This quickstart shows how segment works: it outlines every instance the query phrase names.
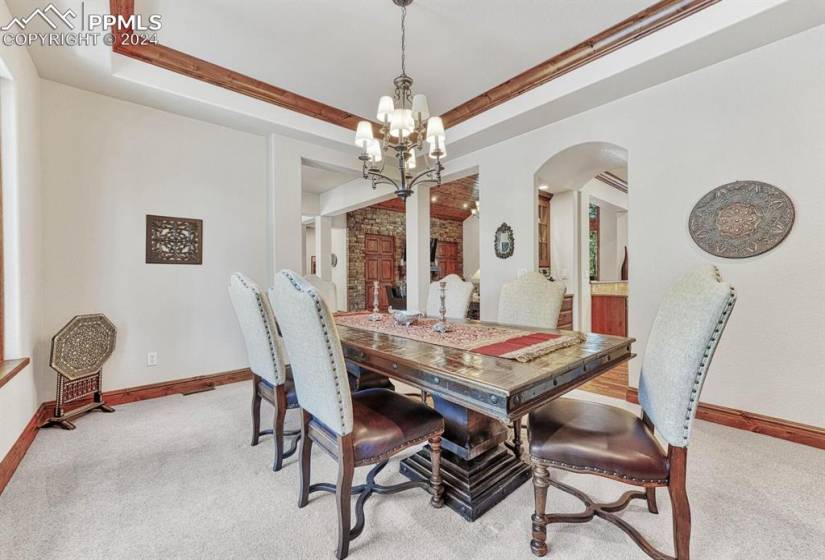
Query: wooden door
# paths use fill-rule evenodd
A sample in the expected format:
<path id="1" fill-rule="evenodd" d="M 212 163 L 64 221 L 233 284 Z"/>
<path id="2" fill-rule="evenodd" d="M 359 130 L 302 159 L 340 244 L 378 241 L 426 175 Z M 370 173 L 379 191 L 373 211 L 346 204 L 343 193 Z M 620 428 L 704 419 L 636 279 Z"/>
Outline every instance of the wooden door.
<path id="1" fill-rule="evenodd" d="M 439 280 L 450 274 L 456 274 L 461 276 L 458 265 L 458 242 L 449 242 L 439 241 L 436 250 L 436 256 L 438 263 L 438 272 L 436 280 Z"/>
<path id="2" fill-rule="evenodd" d="M 395 237 L 389 236 L 367 234 L 365 240 L 365 309 L 372 310 L 373 306 L 373 286 L 375 281 L 379 281 L 379 308 L 382 312 L 387 310 L 388 304 L 385 286 L 392 286 L 395 281 Z"/>

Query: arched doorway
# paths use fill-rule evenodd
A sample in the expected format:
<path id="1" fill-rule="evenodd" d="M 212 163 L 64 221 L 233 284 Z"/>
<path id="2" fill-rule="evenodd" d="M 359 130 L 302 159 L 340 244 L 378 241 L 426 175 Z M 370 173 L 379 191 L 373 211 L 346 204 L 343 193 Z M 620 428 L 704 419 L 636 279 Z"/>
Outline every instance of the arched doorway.
<path id="1" fill-rule="evenodd" d="M 539 225 L 537 246 L 539 269 L 547 275 L 566 284 L 568 293 L 572 296 L 573 329 L 620 335 L 627 335 L 627 283 L 629 279 L 628 216 L 628 151 L 620 146 L 606 142 L 587 142 L 565 148 L 548 158 L 534 174 Z M 612 382 L 616 396 L 623 396 L 627 383 L 626 367 Z"/>

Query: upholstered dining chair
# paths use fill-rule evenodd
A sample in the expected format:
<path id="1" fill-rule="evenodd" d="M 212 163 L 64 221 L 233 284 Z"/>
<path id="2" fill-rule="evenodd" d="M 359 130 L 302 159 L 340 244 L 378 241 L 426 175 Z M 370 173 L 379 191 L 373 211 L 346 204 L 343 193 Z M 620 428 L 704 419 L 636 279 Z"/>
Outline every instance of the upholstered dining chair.
<path id="1" fill-rule="evenodd" d="M 274 471 L 281 470 L 283 459 L 292 455 L 296 449 L 300 431 L 284 431 L 285 414 L 288 408 L 297 408 L 298 404 L 289 366 L 286 362 L 281 339 L 278 333 L 274 317 L 268 300 L 253 281 L 241 273 L 235 273 L 230 278 L 228 289 L 231 301 L 240 325 L 246 347 L 250 368 L 253 374 L 252 427 L 253 431 L 251 445 L 258 445 L 260 435 L 273 434 L 275 449 Z M 260 431 L 260 412 L 262 398 L 274 405 L 273 429 Z M 285 437 L 296 437 L 289 450 L 285 452 L 283 441 Z"/>
<path id="2" fill-rule="evenodd" d="M 472 283 L 463 281 L 457 274 L 450 274 L 441 279 L 446 282 L 445 305 L 447 318 L 458 319 L 464 319 L 467 314 L 471 299 L 474 287 Z M 431 283 L 429 288 L 426 311 L 427 316 L 432 317 L 438 317 L 440 314 L 440 293 L 441 293 L 439 281 Z"/>
<path id="3" fill-rule="evenodd" d="M 333 313 L 338 311 L 336 287 L 332 281 L 325 280 L 318 276 L 313 274 L 305 276 L 305 278 L 310 284 L 316 288 L 327 305 L 328 309 Z"/>
<path id="4" fill-rule="evenodd" d="M 364 502 L 373 494 L 390 494 L 413 488 L 425 488 L 431 491 L 431 506 L 438 508 L 443 505 L 443 488 L 440 471 L 441 439 L 445 422 L 438 413 L 426 406 L 387 389 L 369 389 L 350 394 L 348 389 L 346 365 L 336 326 L 325 302 L 316 289 L 292 271 L 282 271 L 277 276 L 269 295 L 278 316 L 286 348 L 291 360 L 298 400 L 303 410 L 302 445 L 300 456 L 300 478 L 299 507 L 306 507 L 311 491 L 335 492 L 338 510 L 338 535 L 337 558 L 342 559 L 348 555 L 350 541 L 360 535 L 364 527 Z M 390 458 L 403 450 L 423 442 L 429 442 L 432 460 L 432 473 L 429 482 L 410 482 L 388 487 L 375 483 L 375 478 Z M 310 484 L 311 448 L 315 442 L 338 462 L 337 484 Z M 376 465 L 368 474 L 366 484 L 352 487 L 355 466 Z M 355 526 L 351 528 L 351 495 L 358 495 Z"/>
<path id="5" fill-rule="evenodd" d="M 500 291 L 497 322 L 519 326 L 556 329 L 566 289 L 565 283 L 557 281 L 549 281 L 542 273 L 535 271 L 531 271 L 523 274 L 517 279 L 503 285 Z"/>
<path id="6" fill-rule="evenodd" d="M 535 512 L 532 517 L 531 549 L 536 556 L 547 554 L 546 525 L 553 523 L 582 523 L 597 516 L 616 525 L 625 532 L 650 556 L 657 559 L 673 558 L 657 550 L 629 523 L 614 513 L 623 509 L 634 499 L 645 499 L 650 513 L 658 513 L 654 488 L 667 487 L 672 503 L 675 560 L 689 560 L 691 521 L 686 485 L 687 451 L 700 394 L 713 356 L 736 300 L 734 289 L 721 279 L 715 266 L 703 266 L 690 271 L 666 295 L 659 307 L 648 341 L 642 368 L 639 391 L 642 418 L 621 408 L 573 399 L 559 399 L 529 414 L 528 432 L 535 499 Z M 644 488 L 645 492 L 629 491 L 612 503 L 597 503 L 579 490 L 550 479 L 549 467 L 580 473 L 597 475 Z M 584 501 L 586 511 L 576 514 L 545 514 L 547 490 L 550 484 Z M 659 444 L 654 431 L 669 445 L 666 453 Z"/>
<path id="7" fill-rule="evenodd" d="M 557 281 L 549 281 L 542 273 L 535 271 L 525 273 L 515 280 L 504 284 L 500 290 L 497 322 L 516 326 L 555 329 L 557 325 L 566 290 L 565 283 Z M 522 418 L 513 421 L 513 431 L 514 435 L 511 448 L 516 456 L 520 457 L 522 453 Z"/>

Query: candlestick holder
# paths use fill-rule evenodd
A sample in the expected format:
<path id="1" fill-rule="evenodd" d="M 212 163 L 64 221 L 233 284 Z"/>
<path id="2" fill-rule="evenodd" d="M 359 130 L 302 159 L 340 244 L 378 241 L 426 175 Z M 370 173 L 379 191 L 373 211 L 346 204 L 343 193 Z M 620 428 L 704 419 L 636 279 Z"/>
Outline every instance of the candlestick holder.
<path id="1" fill-rule="evenodd" d="M 450 326 L 446 319 L 446 281 L 439 281 L 440 293 L 440 319 L 437 323 L 433 325 L 433 331 L 441 333 L 445 333 L 450 330 Z"/>
<path id="2" fill-rule="evenodd" d="M 373 322 L 380 321 L 382 317 L 379 311 L 379 282 L 374 280 L 373 287 L 373 311 L 371 315 L 369 315 L 368 320 Z"/>

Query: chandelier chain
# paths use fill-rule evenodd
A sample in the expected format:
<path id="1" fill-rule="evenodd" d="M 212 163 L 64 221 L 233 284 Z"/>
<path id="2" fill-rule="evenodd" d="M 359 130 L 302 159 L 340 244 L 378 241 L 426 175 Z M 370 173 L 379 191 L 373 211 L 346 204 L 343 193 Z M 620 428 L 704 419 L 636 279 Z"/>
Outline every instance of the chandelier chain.
<path id="1" fill-rule="evenodd" d="M 406 27 L 405 23 L 406 17 L 406 7 L 402 5 L 401 12 L 402 10 L 401 27 L 401 61 L 402 75 L 406 75 L 406 59 L 405 55 L 406 37 Z"/>

